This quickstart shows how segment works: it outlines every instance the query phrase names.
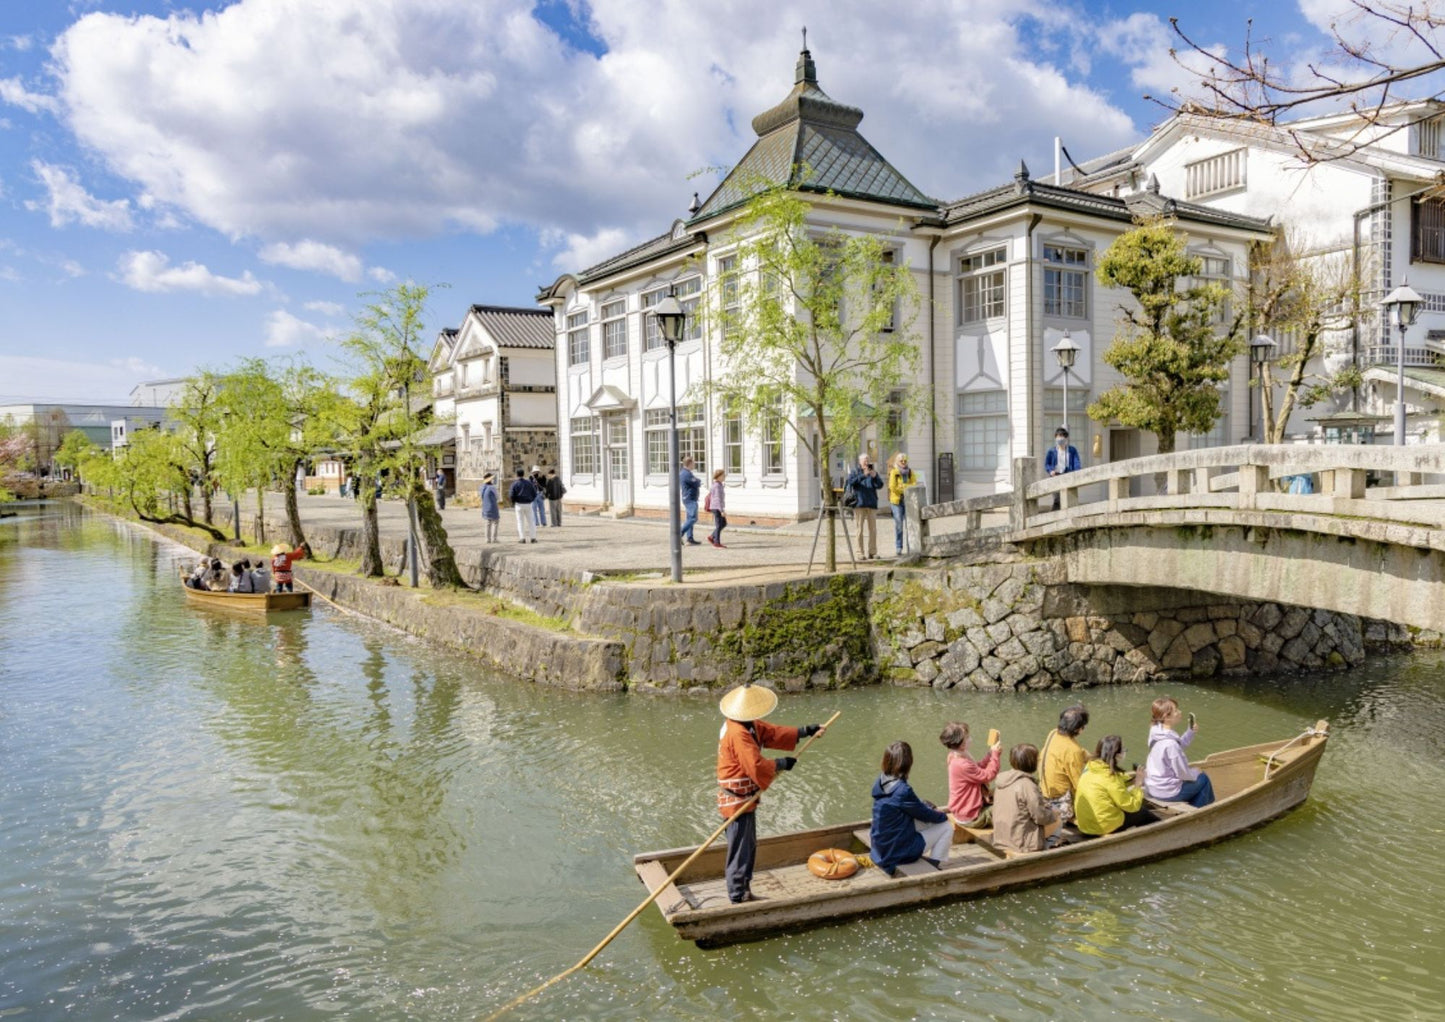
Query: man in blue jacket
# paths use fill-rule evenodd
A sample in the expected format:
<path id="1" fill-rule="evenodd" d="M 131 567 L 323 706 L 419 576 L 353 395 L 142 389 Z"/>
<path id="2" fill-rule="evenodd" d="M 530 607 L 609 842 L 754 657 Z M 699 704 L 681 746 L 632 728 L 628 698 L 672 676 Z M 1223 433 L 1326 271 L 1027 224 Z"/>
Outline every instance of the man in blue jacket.
<path id="1" fill-rule="evenodd" d="M 852 507 L 857 527 L 858 555 L 866 559 L 876 559 L 876 514 L 878 507 L 877 491 L 885 486 L 885 481 L 877 472 L 868 453 L 859 454 L 857 467 L 849 474 L 844 486 L 844 504 Z"/>
<path id="2" fill-rule="evenodd" d="M 1082 466 L 1080 455 L 1075 447 L 1069 443 L 1069 432 L 1066 426 L 1061 425 L 1055 432 L 1055 443 L 1045 455 L 1044 468 L 1046 475 L 1050 478 L 1067 473 L 1081 470 Z M 1059 496 L 1055 494 L 1053 507 L 1056 511 L 1060 506 Z"/>
<path id="3" fill-rule="evenodd" d="M 701 481 L 692 470 L 695 463 L 692 456 L 684 457 L 679 473 L 679 482 L 682 506 L 685 513 L 685 519 L 680 530 L 681 537 L 690 545 L 701 545 L 694 537 L 694 529 L 698 515 L 698 503 Z"/>
<path id="4" fill-rule="evenodd" d="M 509 498 L 515 510 L 519 540 L 523 543 L 536 543 L 536 522 L 532 506 L 538 491 L 523 469 L 517 468 L 509 493 Z"/>

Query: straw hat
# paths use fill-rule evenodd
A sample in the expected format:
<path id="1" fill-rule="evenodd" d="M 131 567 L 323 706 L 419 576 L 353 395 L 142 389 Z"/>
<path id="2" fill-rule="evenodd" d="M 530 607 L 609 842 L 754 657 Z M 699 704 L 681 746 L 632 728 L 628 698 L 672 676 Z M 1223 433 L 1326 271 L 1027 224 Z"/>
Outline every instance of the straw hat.
<path id="1" fill-rule="evenodd" d="M 776 708 L 778 701 L 776 693 L 770 689 L 748 683 L 736 688 L 726 694 L 719 703 L 720 710 L 725 717 L 740 722 L 747 722 L 765 717 Z"/>
<path id="2" fill-rule="evenodd" d="M 271 555 L 278 556 L 288 552 L 286 546 L 278 543 L 271 548 Z"/>

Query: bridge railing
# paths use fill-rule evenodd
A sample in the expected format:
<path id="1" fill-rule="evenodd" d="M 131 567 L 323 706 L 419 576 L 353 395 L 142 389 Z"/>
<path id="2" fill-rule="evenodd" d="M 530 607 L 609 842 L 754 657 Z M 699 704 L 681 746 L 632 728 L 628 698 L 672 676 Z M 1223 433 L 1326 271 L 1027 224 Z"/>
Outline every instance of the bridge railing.
<path id="1" fill-rule="evenodd" d="M 933 557 L 957 554 L 976 546 L 1087 527 L 1091 517 L 1131 512 L 1213 509 L 1351 516 L 1410 525 L 1445 526 L 1445 444 L 1398 447 L 1334 445 L 1240 445 L 1149 456 L 1092 467 L 1053 478 L 1042 478 L 1038 459 L 1014 459 L 1012 491 L 910 509 L 922 552 Z M 1288 482 L 1297 475 L 1310 478 L 1312 493 L 1288 493 Z M 907 495 L 910 503 L 922 500 L 922 488 Z"/>

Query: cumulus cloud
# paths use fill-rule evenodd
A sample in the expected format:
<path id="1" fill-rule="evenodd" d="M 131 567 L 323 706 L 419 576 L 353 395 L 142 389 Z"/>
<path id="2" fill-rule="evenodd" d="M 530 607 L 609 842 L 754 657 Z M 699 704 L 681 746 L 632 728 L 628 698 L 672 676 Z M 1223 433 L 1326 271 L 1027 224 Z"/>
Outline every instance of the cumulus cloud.
<path id="1" fill-rule="evenodd" d="M 389 284 L 397 279 L 396 273 L 384 267 L 378 266 L 373 266 L 367 269 L 367 276 L 374 281 L 381 284 Z"/>
<path id="2" fill-rule="evenodd" d="M 1171 48 L 1182 45 L 1171 27 L 1155 14 L 1137 12 L 1126 18 L 1110 21 L 1098 26 L 1095 34 L 1101 51 L 1117 58 L 1130 68 L 1131 83 L 1160 99 L 1178 102 L 1204 96 L 1200 84 L 1202 74 L 1208 70 L 1209 60 L 1203 55 L 1180 51 L 1177 60 Z M 1217 44 L 1205 48 L 1216 56 L 1224 56 L 1227 47 Z"/>
<path id="3" fill-rule="evenodd" d="M 266 320 L 264 342 L 266 347 L 294 347 L 313 341 L 325 340 L 328 336 L 327 331 L 317 325 L 301 319 L 284 310 L 278 309 L 270 313 Z"/>
<path id="4" fill-rule="evenodd" d="M 246 270 L 239 279 L 215 274 L 202 264 L 192 261 L 176 266 L 171 266 L 168 258 L 162 251 L 129 251 L 120 257 L 117 276 L 124 284 L 138 291 L 156 293 L 187 291 L 213 296 L 252 296 L 260 293 L 266 286 Z"/>
<path id="5" fill-rule="evenodd" d="M 325 273 L 348 282 L 358 281 L 362 274 L 362 263 L 358 257 L 334 246 L 311 240 L 305 240 L 295 243 L 273 243 L 262 248 L 258 254 L 263 261 L 296 269 Z"/>
<path id="6" fill-rule="evenodd" d="M 589 235 L 573 233 L 568 234 L 558 231 L 546 232 L 542 239 L 544 246 L 560 245 L 552 260 L 553 265 L 563 271 L 585 269 L 625 249 L 629 240 L 627 232 L 620 228 L 608 227 Z"/>
<path id="7" fill-rule="evenodd" d="M 304 303 L 303 308 L 327 317 L 336 318 L 343 316 L 345 312 L 345 307 L 339 303 L 328 301 L 317 300 Z"/>
<path id="8" fill-rule="evenodd" d="M 122 232 L 131 230 L 133 226 L 129 200 L 100 200 L 89 194 L 68 169 L 45 163 L 39 159 L 31 161 L 31 168 L 48 192 L 45 202 L 27 201 L 26 206 L 30 210 L 47 212 L 52 227 L 61 227 L 74 223 L 101 229 Z"/>
<path id="9" fill-rule="evenodd" d="M 56 97 L 31 91 L 17 78 L 0 79 L 0 101 L 13 105 L 33 114 L 42 112 L 55 113 L 61 109 Z"/>
<path id="10" fill-rule="evenodd" d="M 1108 98 L 1067 78 L 1035 42 L 1052 32 L 1063 60 L 1077 31 L 1040 0 L 926 0 L 887 8 L 861 0 L 737 0 L 725 15 L 691 0 L 594 0 L 585 8 L 602 56 L 568 44 L 535 18 L 533 0 L 332 0 L 240 0 L 213 12 L 131 16 L 97 12 L 81 17 L 58 38 L 50 55 L 67 121 L 83 144 L 160 205 L 231 236 L 352 251 L 371 240 L 422 236 L 453 230 L 484 232 L 506 222 L 558 232 L 579 259 L 596 250 L 585 239 L 638 238 L 663 230 L 711 180 L 687 181 L 695 168 L 734 163 L 754 140 L 750 119 L 782 98 L 792 84 L 798 24 L 821 25 L 811 39 L 824 88 L 835 98 L 864 108 L 866 136 L 921 189 L 944 199 L 1007 179 L 1021 154 L 1045 151 L 1061 117 L 1102 151 L 1136 139 L 1135 125 Z"/>

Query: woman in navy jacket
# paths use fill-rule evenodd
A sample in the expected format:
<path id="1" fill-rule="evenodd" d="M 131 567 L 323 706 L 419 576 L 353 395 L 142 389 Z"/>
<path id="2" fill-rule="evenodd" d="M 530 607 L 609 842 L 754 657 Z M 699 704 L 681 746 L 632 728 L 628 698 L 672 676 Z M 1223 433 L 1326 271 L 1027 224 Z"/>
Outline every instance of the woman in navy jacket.
<path id="1" fill-rule="evenodd" d="M 878 867 L 890 873 L 898 866 L 916 861 L 926 853 L 929 859 L 938 862 L 947 857 L 954 829 L 946 814 L 918 798 L 907 781 L 914 758 L 908 742 L 896 741 L 885 750 L 880 775 L 872 788 L 873 806 L 872 825 L 870 833 L 871 857 Z"/>

